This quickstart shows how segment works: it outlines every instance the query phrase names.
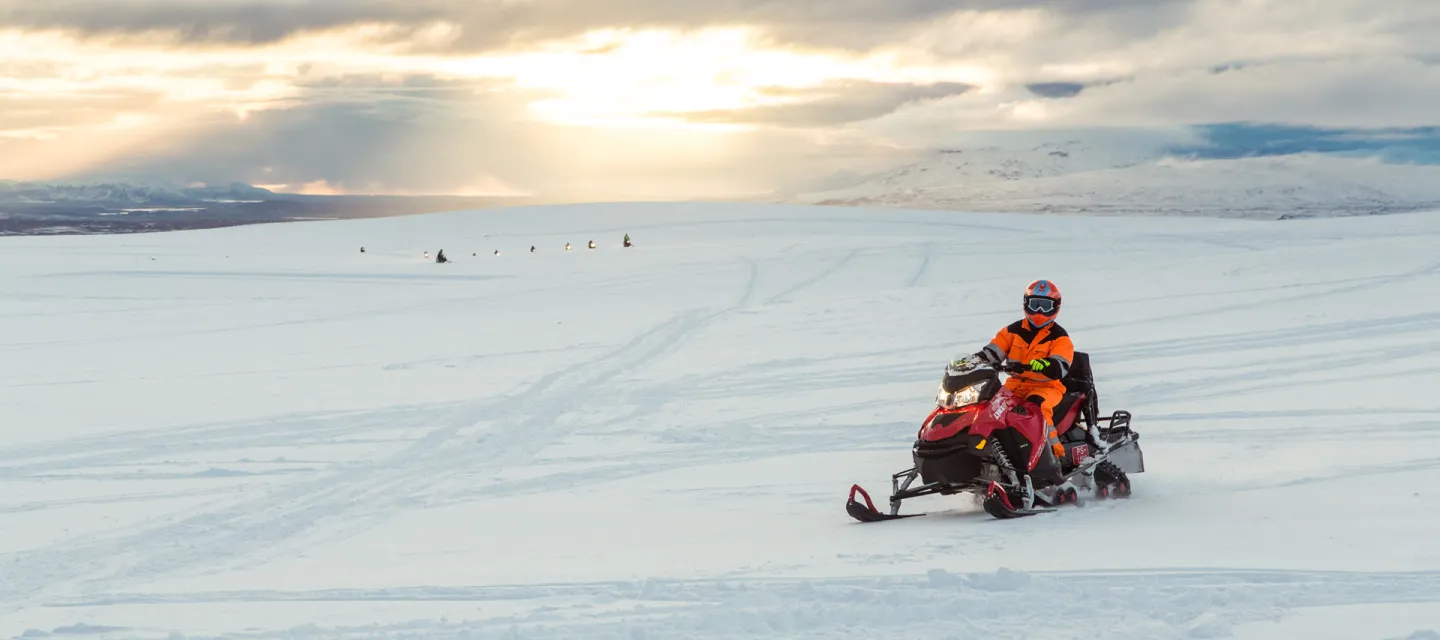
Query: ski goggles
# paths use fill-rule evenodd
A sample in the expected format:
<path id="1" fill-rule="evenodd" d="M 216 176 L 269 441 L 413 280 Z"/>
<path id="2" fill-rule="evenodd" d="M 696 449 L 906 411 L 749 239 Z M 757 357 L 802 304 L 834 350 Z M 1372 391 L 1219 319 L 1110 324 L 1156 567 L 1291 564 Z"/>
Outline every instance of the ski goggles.
<path id="1" fill-rule="evenodd" d="M 1050 298 L 1038 296 L 1027 296 L 1025 299 L 1025 309 L 1029 312 L 1050 315 L 1054 314 L 1058 310 L 1058 305 L 1056 301 Z"/>

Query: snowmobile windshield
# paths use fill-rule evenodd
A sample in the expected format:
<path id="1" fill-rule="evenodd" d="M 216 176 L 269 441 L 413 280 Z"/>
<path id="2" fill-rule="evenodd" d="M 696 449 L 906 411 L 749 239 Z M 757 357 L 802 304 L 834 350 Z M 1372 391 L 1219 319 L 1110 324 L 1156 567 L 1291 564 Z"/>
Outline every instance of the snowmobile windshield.
<path id="1" fill-rule="evenodd" d="M 948 392 L 956 392 L 967 387 L 978 385 L 991 381 L 998 381 L 998 377 L 994 370 L 988 369 L 980 369 L 956 375 L 952 374 L 946 375 L 942 381 L 942 388 Z"/>
<path id="2" fill-rule="evenodd" d="M 943 380 L 937 393 L 936 402 L 939 407 L 954 408 L 985 402 L 994 396 L 998 388 L 998 378 L 993 370 L 984 369 L 958 375 L 947 375 Z"/>

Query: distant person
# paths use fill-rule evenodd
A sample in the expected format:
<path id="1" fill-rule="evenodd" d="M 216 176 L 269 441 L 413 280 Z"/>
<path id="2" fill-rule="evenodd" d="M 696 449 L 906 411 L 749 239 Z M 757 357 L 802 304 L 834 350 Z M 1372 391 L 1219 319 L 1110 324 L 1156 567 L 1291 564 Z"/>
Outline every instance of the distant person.
<path id="1" fill-rule="evenodd" d="M 594 240 L 590 240 L 588 244 L 588 248 L 592 250 L 596 248 L 596 244 Z"/>
<path id="2" fill-rule="evenodd" d="M 565 245 L 564 250 L 567 251 L 571 251 L 572 247 L 570 243 L 568 241 Z"/>
<path id="3" fill-rule="evenodd" d="M 423 257 L 428 260 L 429 258 L 428 250 L 424 252 L 423 253 Z"/>
<path id="4" fill-rule="evenodd" d="M 449 262 L 448 258 L 444 254 L 443 249 L 437 253 L 436 259 L 436 263 L 445 263 Z"/>
<path id="5" fill-rule="evenodd" d="M 497 248 L 494 252 L 494 255 L 498 256 L 500 253 L 498 249 Z"/>
<path id="6" fill-rule="evenodd" d="M 627 232 L 624 237 L 623 244 L 624 247 L 631 247 L 632 245 L 630 237 Z"/>
<path id="7" fill-rule="evenodd" d="M 536 247 L 532 245 L 530 248 L 530 252 L 533 253 L 537 252 L 536 251 Z"/>
<path id="8" fill-rule="evenodd" d="M 364 246 L 360 247 L 360 253 L 362 253 L 362 254 L 366 252 Z"/>

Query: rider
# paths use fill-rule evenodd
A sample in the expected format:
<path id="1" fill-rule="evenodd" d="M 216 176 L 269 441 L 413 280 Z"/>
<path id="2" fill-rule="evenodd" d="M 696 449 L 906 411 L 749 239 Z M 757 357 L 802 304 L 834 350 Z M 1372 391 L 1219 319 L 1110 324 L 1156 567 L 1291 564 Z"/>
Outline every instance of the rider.
<path id="1" fill-rule="evenodd" d="M 1061 305 L 1061 293 L 1053 283 L 1047 280 L 1037 280 L 1027 287 L 1023 300 L 1024 318 L 1000 330 L 991 342 L 974 355 L 984 361 L 993 364 L 1005 363 L 1017 371 L 1004 385 L 1017 395 L 1038 406 L 1045 420 L 1047 440 L 1058 459 L 1064 459 L 1064 448 L 1058 438 L 1053 413 L 1066 391 L 1061 381 L 1069 371 L 1074 354 L 1074 346 L 1068 334 L 1055 320 Z"/>

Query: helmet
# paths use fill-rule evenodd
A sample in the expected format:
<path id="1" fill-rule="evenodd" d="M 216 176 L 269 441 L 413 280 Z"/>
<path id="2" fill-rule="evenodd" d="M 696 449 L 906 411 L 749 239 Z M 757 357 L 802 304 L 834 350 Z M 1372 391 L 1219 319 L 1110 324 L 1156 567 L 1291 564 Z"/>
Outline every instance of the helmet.
<path id="1" fill-rule="evenodd" d="M 1038 328 L 1046 326 L 1053 321 L 1060 309 L 1061 303 L 1061 294 L 1058 288 L 1051 282 L 1047 280 L 1038 280 L 1027 286 L 1024 297 L 1023 308 L 1026 318 L 1032 326 Z"/>

